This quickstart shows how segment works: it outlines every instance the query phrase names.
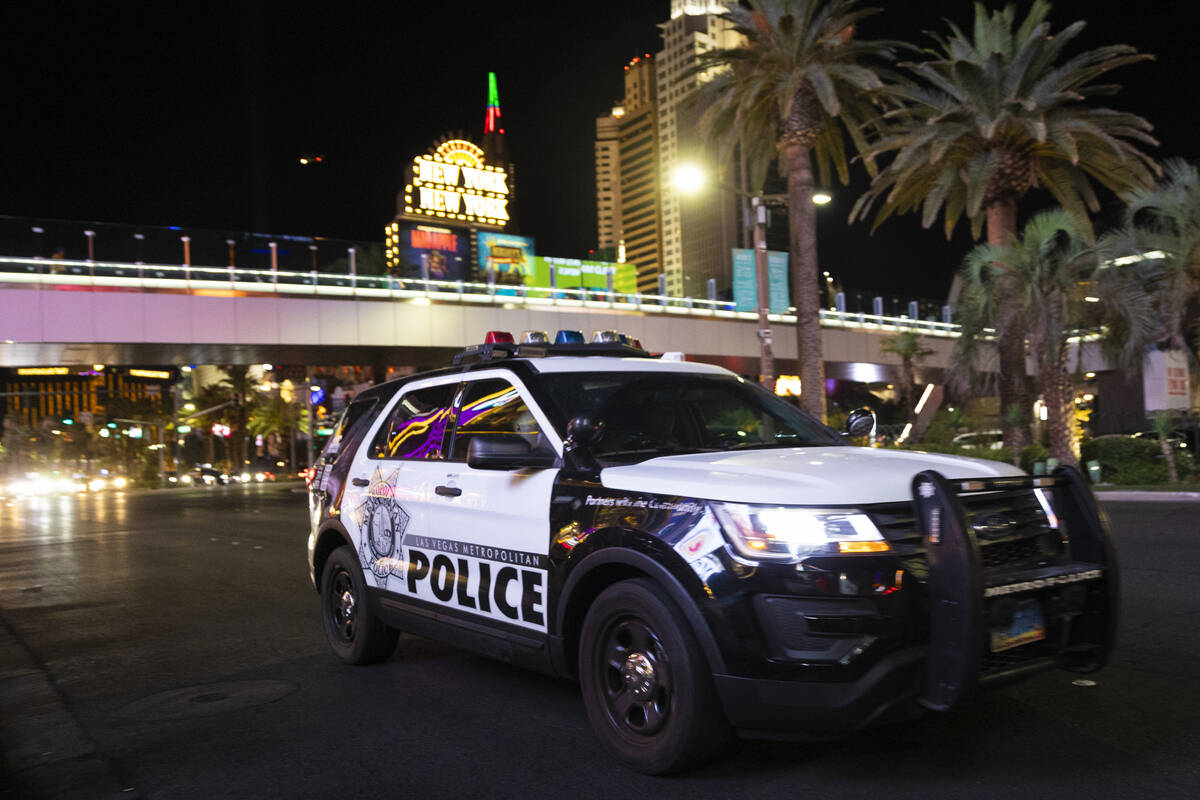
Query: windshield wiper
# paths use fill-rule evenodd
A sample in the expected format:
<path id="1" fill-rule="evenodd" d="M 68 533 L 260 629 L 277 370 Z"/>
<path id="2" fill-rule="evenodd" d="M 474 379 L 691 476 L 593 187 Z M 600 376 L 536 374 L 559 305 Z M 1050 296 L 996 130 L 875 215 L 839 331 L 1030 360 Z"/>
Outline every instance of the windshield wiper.
<path id="1" fill-rule="evenodd" d="M 730 450 L 751 449 L 784 448 L 793 448 L 813 446 L 814 443 L 794 441 L 747 441 L 733 444 L 724 449 Z"/>
<path id="2" fill-rule="evenodd" d="M 649 448 L 632 449 L 606 452 L 596 454 L 598 458 L 603 459 L 628 456 L 645 455 L 661 456 L 689 454 L 705 452 L 720 452 L 721 448 L 703 448 L 699 447 L 681 448 L 673 448 L 653 447 Z"/>

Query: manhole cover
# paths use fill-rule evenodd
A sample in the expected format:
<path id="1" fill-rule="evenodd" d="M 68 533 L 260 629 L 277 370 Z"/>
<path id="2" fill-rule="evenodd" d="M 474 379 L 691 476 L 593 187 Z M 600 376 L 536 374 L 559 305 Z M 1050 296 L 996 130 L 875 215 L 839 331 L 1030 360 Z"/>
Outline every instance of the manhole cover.
<path id="1" fill-rule="evenodd" d="M 213 683 L 162 692 L 126 705 L 117 712 L 120 716 L 141 721 L 158 721 L 189 717 L 216 715 L 276 701 L 296 690 L 296 685 L 283 680 L 251 680 Z"/>

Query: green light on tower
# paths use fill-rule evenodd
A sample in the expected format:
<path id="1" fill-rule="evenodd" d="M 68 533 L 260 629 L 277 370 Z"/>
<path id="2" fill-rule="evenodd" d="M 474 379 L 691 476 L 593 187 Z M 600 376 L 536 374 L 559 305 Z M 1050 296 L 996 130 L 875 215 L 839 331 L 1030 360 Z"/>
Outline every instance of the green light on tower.
<path id="1" fill-rule="evenodd" d="M 488 96 L 484 130 L 484 134 L 503 133 L 503 129 L 498 127 L 501 114 L 500 109 L 496 76 L 495 72 L 488 72 Z"/>

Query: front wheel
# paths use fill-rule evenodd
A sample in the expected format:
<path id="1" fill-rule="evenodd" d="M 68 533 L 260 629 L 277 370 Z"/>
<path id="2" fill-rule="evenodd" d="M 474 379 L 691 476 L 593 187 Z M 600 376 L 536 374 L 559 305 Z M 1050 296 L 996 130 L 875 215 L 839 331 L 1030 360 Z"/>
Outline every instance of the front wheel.
<path id="1" fill-rule="evenodd" d="M 321 581 L 321 601 L 323 628 L 332 649 L 339 658 L 349 664 L 369 664 L 386 660 L 396 647 L 399 632 L 387 626 L 372 613 L 367 595 L 367 588 L 361 567 L 354 551 L 349 545 L 343 545 L 332 552 L 323 567 Z"/>
<path id="2" fill-rule="evenodd" d="M 634 770 L 647 774 L 665 774 L 691 767 L 728 740 L 729 729 L 722 715 L 707 663 L 685 619 L 664 591 L 649 578 L 618 582 L 604 591 L 590 607 L 581 632 L 579 671 L 582 692 L 588 716 L 604 747 L 616 758 Z"/>

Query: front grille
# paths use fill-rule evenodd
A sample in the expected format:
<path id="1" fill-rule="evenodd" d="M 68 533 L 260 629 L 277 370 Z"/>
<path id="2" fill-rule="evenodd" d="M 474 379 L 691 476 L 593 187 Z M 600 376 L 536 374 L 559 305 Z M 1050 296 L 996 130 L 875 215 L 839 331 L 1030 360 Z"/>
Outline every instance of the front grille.
<path id="1" fill-rule="evenodd" d="M 1051 563 L 1061 554 L 1062 542 L 1059 532 L 1051 527 L 1037 498 L 1030 488 L 960 494 L 958 498 L 964 507 L 968 525 L 984 527 L 986 520 L 1000 518 L 1014 523 L 1009 530 L 999 533 L 992 531 L 983 534 L 977 529 L 976 538 L 980 546 L 981 559 L 985 570 L 1035 567 Z M 928 575 L 923 538 L 911 503 L 893 503 L 871 506 L 865 509 L 913 578 L 923 582 Z"/>

